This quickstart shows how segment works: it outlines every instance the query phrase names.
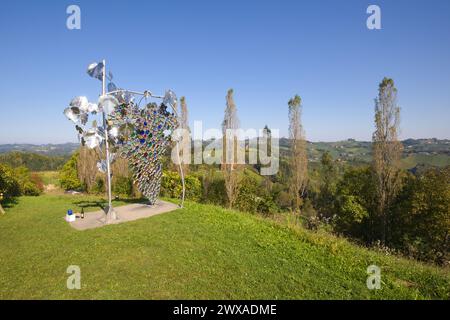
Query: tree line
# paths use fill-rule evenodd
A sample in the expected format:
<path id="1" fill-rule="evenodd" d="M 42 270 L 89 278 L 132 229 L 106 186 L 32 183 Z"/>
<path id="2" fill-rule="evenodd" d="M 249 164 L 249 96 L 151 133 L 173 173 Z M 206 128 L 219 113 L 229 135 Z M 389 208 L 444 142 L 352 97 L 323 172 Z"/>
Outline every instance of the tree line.
<path id="1" fill-rule="evenodd" d="M 397 91 L 393 79 L 385 78 L 379 84 L 374 109 L 375 130 L 372 137 L 372 162 L 368 164 L 352 164 L 339 162 L 327 152 L 323 153 L 319 164 L 308 162 L 306 137 L 301 118 L 303 107 L 301 96 L 296 95 L 287 101 L 287 113 L 289 124 L 289 152 L 280 159 L 280 171 L 274 176 L 260 176 L 260 165 L 243 165 L 224 160 L 221 165 L 203 165 L 182 164 L 187 186 L 187 199 L 220 205 L 238 210 L 271 216 L 284 213 L 293 215 L 298 223 L 313 231 L 322 228 L 347 237 L 367 246 L 377 246 L 380 250 L 393 251 L 419 259 L 444 264 L 449 262 L 450 198 L 449 179 L 450 167 L 434 168 L 411 172 L 400 168 L 402 146 L 398 136 L 400 128 L 400 108 L 397 103 Z M 82 148 L 63 167 L 60 174 L 61 186 L 65 189 L 77 189 L 93 193 L 103 193 L 105 189 L 104 175 L 97 171 L 96 164 L 99 158 L 95 151 Z M 113 187 L 114 193 L 128 196 L 140 196 L 129 173 L 126 161 L 120 158 L 114 165 Z M 229 89 L 225 98 L 225 108 L 222 129 L 224 134 L 223 149 L 225 160 L 227 148 L 237 148 L 237 143 L 226 145 L 225 130 L 240 128 L 238 109 L 234 99 L 234 91 Z M 163 160 L 165 170 L 162 181 L 161 196 L 180 197 L 181 191 L 178 167 L 171 163 L 169 153 Z M 180 101 L 180 123 L 182 128 L 189 130 L 187 101 L 184 96 Z M 270 129 L 267 125 L 264 130 L 264 135 L 270 135 Z"/>
<path id="2" fill-rule="evenodd" d="M 383 250 L 394 251 L 419 259 L 447 265 L 450 260 L 449 250 L 450 246 L 450 166 L 442 168 L 431 168 L 413 173 L 401 169 L 400 164 L 403 148 L 398 136 L 400 128 L 400 108 L 397 103 L 397 89 L 392 78 L 383 78 L 378 87 L 378 94 L 375 100 L 374 117 L 375 130 L 372 137 L 372 163 L 368 165 L 346 165 L 338 164 L 327 151 L 322 156 L 320 165 L 313 169 L 308 167 L 305 132 L 301 121 L 302 107 L 302 98 L 296 95 L 288 101 L 289 139 L 289 153 L 280 166 L 280 172 L 275 176 L 267 178 L 250 174 L 248 168 L 231 164 L 221 166 L 226 193 L 228 206 L 247 211 L 269 214 L 281 211 L 292 212 L 306 228 L 315 229 L 324 227 L 366 245 L 378 247 Z M 237 123 L 237 109 L 230 90 L 227 95 L 223 129 L 234 127 L 228 123 Z M 209 174 L 202 178 L 203 184 L 211 188 L 212 180 L 217 178 Z M 259 166 L 254 166 L 257 172 Z"/>
<path id="3" fill-rule="evenodd" d="M 25 167 L 32 171 L 53 171 L 61 169 L 61 168 L 70 156 L 50 156 L 29 152 L 13 151 L 1 154 L 0 155 L 0 162 L 14 168 L 21 167 Z"/>

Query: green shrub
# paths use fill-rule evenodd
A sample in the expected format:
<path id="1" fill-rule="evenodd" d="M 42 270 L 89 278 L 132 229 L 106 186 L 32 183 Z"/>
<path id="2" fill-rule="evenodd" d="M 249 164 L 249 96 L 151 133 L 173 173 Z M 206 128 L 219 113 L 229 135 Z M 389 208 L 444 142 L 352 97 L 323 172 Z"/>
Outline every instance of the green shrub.
<path id="1" fill-rule="evenodd" d="M 364 240 L 368 243 L 376 239 L 376 233 L 378 220 L 374 207 L 374 197 L 376 193 L 374 188 L 372 172 L 370 167 L 348 167 L 339 183 L 338 181 L 336 192 L 334 227 L 337 232 L 345 235 Z"/>
<path id="2" fill-rule="evenodd" d="M 277 205 L 273 199 L 273 198 L 270 194 L 260 198 L 257 209 L 258 212 L 264 214 L 272 214 L 276 213 L 280 211 L 280 209 Z"/>
<path id="3" fill-rule="evenodd" d="M 182 195 L 182 184 L 180 176 L 177 172 L 169 171 L 164 171 L 163 173 L 161 185 L 161 195 L 168 197 L 175 198 L 180 198 Z M 200 180 L 196 177 L 188 174 L 185 178 L 185 198 L 194 201 L 200 201 L 202 194 L 202 188 Z"/>
<path id="4" fill-rule="evenodd" d="M 132 178 L 128 177 L 121 176 L 114 179 L 113 187 L 113 191 L 117 194 L 124 196 L 128 196 L 129 197 L 133 195 L 133 182 Z"/>
<path id="5" fill-rule="evenodd" d="M 32 180 L 32 176 L 29 171 L 30 170 L 25 167 L 20 167 L 13 169 L 15 177 L 19 184 L 20 190 L 20 194 L 22 195 L 33 196 L 37 196 L 41 194 L 43 190 L 39 188 L 38 183 Z M 34 179 L 36 180 L 36 176 Z"/>
<path id="6" fill-rule="evenodd" d="M 234 205 L 236 209 L 240 210 L 240 211 L 256 213 L 258 208 L 258 206 L 260 199 L 258 195 L 258 181 L 254 177 L 247 175 L 243 175 L 239 182 L 239 187 Z"/>
<path id="7" fill-rule="evenodd" d="M 61 187 L 65 190 L 82 190 L 82 184 L 78 177 L 77 169 L 78 153 L 74 153 L 70 159 L 66 162 L 61 170 L 59 175 L 59 179 Z"/>
<path id="8" fill-rule="evenodd" d="M 396 203 L 390 215 L 390 244 L 401 250 L 409 256 L 420 260 L 431 261 L 438 264 L 448 264 L 450 261 L 450 239 L 449 235 L 450 225 L 450 166 L 443 168 L 432 168 L 424 172 L 417 177 L 410 176 L 405 186 L 399 195 Z"/>
<path id="9" fill-rule="evenodd" d="M 303 222 L 306 228 L 312 230 L 317 230 L 319 226 L 320 220 L 318 216 L 318 213 L 314 207 L 311 200 L 307 198 L 306 198 L 303 203 L 301 209 L 301 215 L 303 219 Z"/>
<path id="10" fill-rule="evenodd" d="M 36 173 L 32 173 L 30 177 L 30 180 L 34 183 L 41 193 L 45 190 L 44 183 L 40 175 Z"/>
<path id="11" fill-rule="evenodd" d="M 20 195 L 20 186 L 14 174 L 13 169 L 8 166 L 9 165 L 0 164 L 0 193 L 3 193 L 4 200 L 8 200 L 15 197 Z"/>
<path id="12" fill-rule="evenodd" d="M 207 203 L 224 206 L 226 205 L 228 200 L 223 177 L 213 170 L 206 175 L 202 176 L 203 186 L 203 192 L 202 201 Z"/>
<path id="13" fill-rule="evenodd" d="M 22 193 L 23 195 L 34 196 L 38 196 L 42 193 L 40 189 L 39 189 L 37 185 L 30 181 L 26 181 L 21 187 L 22 189 Z"/>
<path id="14" fill-rule="evenodd" d="M 20 167 L 13 169 L 7 165 L 0 164 L 0 193 L 4 193 L 4 199 L 7 200 L 20 195 L 37 196 L 41 194 L 43 190 L 43 186 L 42 182 L 39 177 L 30 173 L 26 167 Z"/>
<path id="15" fill-rule="evenodd" d="M 279 192 L 276 198 L 276 202 L 278 206 L 284 210 L 290 209 L 291 205 L 291 197 L 289 193 L 287 191 L 283 190 Z"/>
<path id="16" fill-rule="evenodd" d="M 103 177 L 97 176 L 99 177 L 96 177 L 95 181 L 91 189 L 91 193 L 97 194 L 101 194 L 106 192 L 106 186 L 105 181 Z"/>

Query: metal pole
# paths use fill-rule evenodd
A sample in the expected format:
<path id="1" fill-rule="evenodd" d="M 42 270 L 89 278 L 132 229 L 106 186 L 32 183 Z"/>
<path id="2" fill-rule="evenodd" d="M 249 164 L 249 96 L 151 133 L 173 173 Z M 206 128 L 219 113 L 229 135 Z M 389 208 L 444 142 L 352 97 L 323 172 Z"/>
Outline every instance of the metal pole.
<path id="1" fill-rule="evenodd" d="M 1 202 L 3 199 L 3 193 L 0 193 L 0 214 L 5 214 L 5 212 L 1 204 Z"/>
<path id="2" fill-rule="evenodd" d="M 182 197 L 181 202 L 179 206 L 183 209 L 185 197 L 185 182 L 183 168 L 179 154 L 179 143 L 177 140 L 176 144 L 176 148 L 177 158 L 179 163 L 180 175 L 182 182 Z"/>
<path id="3" fill-rule="evenodd" d="M 108 210 L 106 216 L 105 222 L 108 223 L 116 219 L 116 215 L 113 209 L 112 204 L 111 181 L 110 157 L 109 149 L 108 134 L 108 129 L 105 112 L 103 109 L 103 123 L 105 134 L 105 144 L 106 154 L 107 176 L 108 198 Z M 102 87 L 102 95 L 106 95 L 106 62 L 107 61 L 103 60 L 103 64 Z"/>

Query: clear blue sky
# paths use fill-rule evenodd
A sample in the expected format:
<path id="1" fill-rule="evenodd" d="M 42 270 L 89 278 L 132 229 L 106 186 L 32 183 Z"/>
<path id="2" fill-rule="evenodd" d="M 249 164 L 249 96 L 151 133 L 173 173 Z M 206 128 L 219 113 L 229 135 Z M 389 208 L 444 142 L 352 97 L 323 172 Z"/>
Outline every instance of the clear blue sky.
<path id="1" fill-rule="evenodd" d="M 158 94 L 171 87 L 179 96 L 186 95 L 190 113 L 190 122 L 201 119 L 206 127 L 221 127 L 227 88 L 234 88 L 239 117 L 243 128 L 261 128 L 266 124 L 287 134 L 287 100 L 297 92 L 303 99 L 304 111 L 303 123 L 309 141 L 326 141 L 350 138 L 369 141 L 373 128 L 373 103 L 380 80 L 385 76 L 393 77 L 399 90 L 399 103 L 402 108 L 401 138 L 437 137 L 450 139 L 450 1 L 371 0 L 345 1 L 63 1 L 10 1 L 0 3 L 0 143 L 57 143 L 76 141 L 75 129 L 61 113 L 75 95 L 86 95 L 95 102 L 100 89 L 100 82 L 89 77 L 85 70 L 89 63 L 105 58 L 120 86 L 137 90 L 149 89 Z M 371 4 L 380 5 L 382 13 L 382 30 L 369 31 L 366 27 L 366 8 Z M 81 30 L 67 30 L 66 25 L 66 7 L 75 3 L 81 7 Z"/>

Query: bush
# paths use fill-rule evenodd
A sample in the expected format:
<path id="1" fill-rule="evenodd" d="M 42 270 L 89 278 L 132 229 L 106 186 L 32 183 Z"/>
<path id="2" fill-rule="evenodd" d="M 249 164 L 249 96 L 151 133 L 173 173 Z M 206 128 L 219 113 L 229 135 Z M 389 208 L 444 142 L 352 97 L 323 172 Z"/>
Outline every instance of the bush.
<path id="1" fill-rule="evenodd" d="M 4 200 L 8 200 L 20 195 L 20 186 L 18 182 L 15 177 L 13 170 L 9 166 L 2 164 L 0 164 L 0 193 L 3 193 Z"/>
<path id="2" fill-rule="evenodd" d="M 228 201 L 227 195 L 225 187 L 225 183 L 222 175 L 218 174 L 213 170 L 206 175 L 202 176 L 203 186 L 203 193 L 202 200 L 203 202 L 222 206 L 226 205 Z"/>
<path id="3" fill-rule="evenodd" d="M 101 194 L 106 192 L 106 185 L 105 181 L 102 177 L 98 176 L 99 177 L 96 177 L 95 181 L 91 189 L 91 192 L 95 194 Z"/>
<path id="4" fill-rule="evenodd" d="M 114 179 L 113 187 L 113 191 L 117 194 L 124 196 L 128 196 L 129 197 L 133 195 L 133 182 L 132 178 L 128 177 L 121 176 Z"/>
<path id="5" fill-rule="evenodd" d="M 78 178 L 77 167 L 78 153 L 74 153 L 70 159 L 64 165 L 60 172 L 59 176 L 60 186 L 65 190 L 82 190 L 82 184 Z"/>
<path id="6" fill-rule="evenodd" d="M 40 175 L 36 173 L 32 173 L 30 177 L 30 179 L 36 186 L 40 191 L 41 193 L 45 190 L 44 183 Z"/>
<path id="7" fill-rule="evenodd" d="M 290 194 L 286 191 L 283 190 L 279 192 L 276 198 L 276 202 L 279 207 L 285 210 L 289 209 L 291 206 L 291 198 Z"/>
<path id="8" fill-rule="evenodd" d="M 22 186 L 22 193 L 23 195 L 32 196 L 38 196 L 42 193 L 40 189 L 32 182 L 30 181 L 26 181 Z"/>
<path id="9" fill-rule="evenodd" d="M 257 209 L 258 212 L 264 214 L 273 214 L 279 212 L 280 210 L 276 203 L 271 195 L 267 195 L 260 198 L 259 201 Z"/>
<path id="10" fill-rule="evenodd" d="M 254 177 L 247 175 L 243 175 L 239 182 L 239 187 L 234 205 L 235 208 L 241 211 L 248 212 L 256 213 L 258 210 L 258 206 L 260 201 L 260 197 L 258 195 L 258 181 Z"/>
<path id="11" fill-rule="evenodd" d="M 378 218 L 375 213 L 374 207 L 375 187 L 373 183 L 372 172 L 370 167 L 349 167 L 344 174 L 344 175 L 337 185 L 336 192 L 334 226 L 336 232 L 364 240 L 369 243 L 379 238 L 376 231 L 377 229 Z"/>
<path id="12" fill-rule="evenodd" d="M 164 171 L 163 173 L 161 185 L 161 195 L 172 198 L 181 198 L 182 194 L 182 185 L 181 178 L 177 172 L 171 171 Z M 195 201 L 199 201 L 202 196 L 202 188 L 200 180 L 196 177 L 188 174 L 185 178 L 185 198 L 189 200 Z"/>
<path id="13" fill-rule="evenodd" d="M 449 235 L 450 225 L 450 189 L 449 185 L 450 177 L 450 165 L 445 168 L 437 169 L 433 168 L 428 170 L 416 178 L 410 176 L 405 186 L 399 195 L 397 202 L 392 212 L 390 222 L 392 233 L 390 239 L 391 243 L 402 250 L 411 257 L 422 260 L 431 261 L 440 264 L 447 264 L 450 260 L 450 239 Z"/>
<path id="14" fill-rule="evenodd" d="M 450 176 L 450 166 L 443 168 L 433 168 L 423 172 L 419 175 L 405 174 L 402 179 L 402 188 L 392 203 L 390 207 L 386 208 L 387 225 L 386 240 L 383 244 L 383 250 L 395 250 L 416 259 L 442 264 L 447 264 L 450 260 L 450 239 L 449 235 L 450 225 L 450 190 L 449 186 Z M 334 202 L 334 212 L 333 223 L 334 231 L 364 241 L 367 245 L 379 242 L 381 238 L 380 233 L 381 218 L 376 209 L 375 194 L 375 189 L 372 172 L 369 167 L 347 168 L 342 179 L 338 182 Z"/>
<path id="15" fill-rule="evenodd" d="M 30 174 L 29 170 L 25 167 L 20 167 L 13 169 L 7 165 L 0 164 L 0 193 L 4 193 L 4 199 L 7 200 L 21 195 L 36 196 L 40 195 L 44 189 L 42 181 L 38 175 L 34 174 Z"/>
<path id="16" fill-rule="evenodd" d="M 37 196 L 41 194 L 43 190 L 43 185 L 41 180 L 40 182 L 40 186 L 41 184 L 42 188 L 41 190 L 38 185 L 39 181 L 37 181 L 40 178 L 35 176 L 34 175 L 34 179 L 36 182 L 33 181 L 32 176 L 29 171 L 26 167 L 19 167 L 15 169 L 14 168 L 14 173 L 17 180 L 19 184 L 20 190 L 20 194 L 22 195 L 33 196 Z"/>
<path id="17" fill-rule="evenodd" d="M 353 195 L 342 195 L 339 200 L 338 214 L 335 221 L 337 230 L 341 232 L 345 232 L 351 230 L 354 226 L 362 223 L 364 219 L 370 215 L 357 196 Z"/>
<path id="18" fill-rule="evenodd" d="M 304 219 L 305 227 L 311 230 L 317 230 L 319 226 L 319 222 L 320 222 L 317 211 L 314 208 L 310 199 L 305 199 L 302 206 L 301 210 L 302 216 Z"/>

